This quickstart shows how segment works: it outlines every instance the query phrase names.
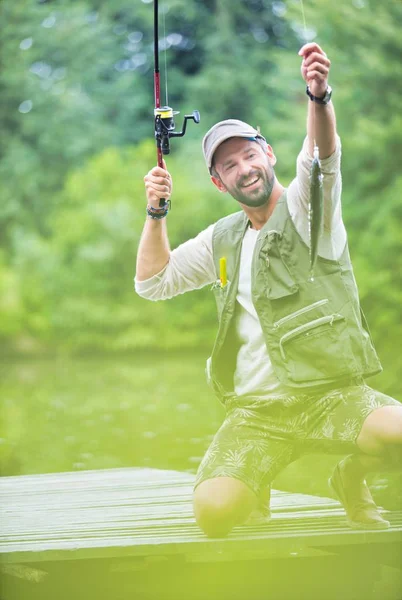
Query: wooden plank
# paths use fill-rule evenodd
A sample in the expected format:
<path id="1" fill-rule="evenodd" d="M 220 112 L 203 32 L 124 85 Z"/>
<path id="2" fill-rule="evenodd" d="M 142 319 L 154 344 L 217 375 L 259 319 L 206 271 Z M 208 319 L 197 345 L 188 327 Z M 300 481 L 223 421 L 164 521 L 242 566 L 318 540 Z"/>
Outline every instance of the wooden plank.
<path id="1" fill-rule="evenodd" d="M 128 556 L 144 559 L 151 557 L 181 555 L 189 562 L 210 560 L 229 561 L 240 555 L 245 560 L 258 556 L 303 556 L 345 544 L 400 543 L 402 539 L 402 511 L 386 514 L 393 526 L 387 531 L 353 531 L 347 526 L 343 510 L 336 500 L 273 490 L 271 505 L 273 517 L 268 524 L 236 527 L 227 538 L 210 540 L 195 525 L 191 501 L 194 478 L 193 474 L 149 469 L 113 469 L 104 470 L 0 478 L 1 523 L 0 556 L 2 561 L 12 563 Z"/>

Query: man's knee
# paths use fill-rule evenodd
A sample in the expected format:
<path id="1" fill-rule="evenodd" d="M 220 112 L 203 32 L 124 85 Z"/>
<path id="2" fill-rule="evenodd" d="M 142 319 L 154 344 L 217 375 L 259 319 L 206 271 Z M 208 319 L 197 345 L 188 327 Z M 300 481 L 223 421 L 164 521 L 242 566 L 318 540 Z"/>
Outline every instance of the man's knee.
<path id="1" fill-rule="evenodd" d="M 366 419 L 357 440 L 357 444 L 360 449 L 367 454 L 382 455 L 385 453 L 387 447 L 391 445 L 402 445 L 402 406 L 391 405 L 380 407 L 374 410 Z"/>
<path id="2" fill-rule="evenodd" d="M 235 525 L 239 524 L 246 520 L 251 511 L 255 508 L 257 501 L 255 494 L 244 484 L 240 481 L 229 477 L 220 477 L 212 479 L 206 480 L 199 484 L 194 493 L 193 505 L 196 522 L 208 537 L 223 537 L 227 535 Z"/>
<path id="3" fill-rule="evenodd" d="M 231 504 L 211 499 L 200 502 L 194 499 L 194 512 L 197 524 L 208 537 L 223 537 L 229 534 L 236 523 L 235 513 Z"/>

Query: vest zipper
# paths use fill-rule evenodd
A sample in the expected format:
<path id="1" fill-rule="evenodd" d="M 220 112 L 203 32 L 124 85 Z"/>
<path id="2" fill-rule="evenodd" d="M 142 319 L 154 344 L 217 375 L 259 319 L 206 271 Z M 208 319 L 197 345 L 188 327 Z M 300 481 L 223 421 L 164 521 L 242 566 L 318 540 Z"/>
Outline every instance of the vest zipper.
<path id="1" fill-rule="evenodd" d="M 319 306 L 321 306 L 328 303 L 330 299 L 323 299 L 321 300 L 316 302 L 303 308 L 296 311 L 284 317 L 273 323 L 273 328 L 277 328 L 284 323 L 294 318 Z"/>
<path id="2" fill-rule="evenodd" d="M 310 331 L 308 330 L 314 329 L 319 326 L 328 323 L 332 326 L 334 321 L 343 320 L 346 318 L 339 314 L 330 315 L 316 319 L 298 327 L 285 334 L 280 338 L 279 343 L 280 350 L 283 360 L 286 360 L 286 356 L 285 352 L 283 348 L 283 344 L 293 338 L 297 337 L 305 331 Z"/>

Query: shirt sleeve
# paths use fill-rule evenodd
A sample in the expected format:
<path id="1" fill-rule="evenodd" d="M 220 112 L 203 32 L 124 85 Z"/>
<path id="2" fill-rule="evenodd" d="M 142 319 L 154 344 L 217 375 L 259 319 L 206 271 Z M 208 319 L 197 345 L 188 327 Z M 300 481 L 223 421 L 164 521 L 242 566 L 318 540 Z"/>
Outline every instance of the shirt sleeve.
<path id="1" fill-rule="evenodd" d="M 154 301 L 168 299 L 185 292 L 201 288 L 215 281 L 216 276 L 212 250 L 212 237 L 214 226 L 213 224 L 195 237 L 183 243 L 171 252 L 168 264 L 161 272 L 146 280 L 140 281 L 134 278 L 135 290 L 141 297 Z"/>
<path id="2" fill-rule="evenodd" d="M 340 168 L 341 156 L 341 141 L 337 135 L 335 152 L 327 158 L 321 160 L 321 165 L 323 177 L 323 201 L 324 205 L 323 220 L 323 233 L 319 241 L 318 250 L 319 255 L 332 260 L 338 260 L 342 254 L 346 243 L 346 231 L 342 220 L 341 201 L 342 181 Z M 310 167 L 313 159 L 309 152 L 308 145 L 308 137 L 304 141 L 302 149 L 297 158 L 297 170 L 296 177 L 288 187 L 288 206 L 291 217 L 299 234 L 305 243 L 309 243 L 308 222 L 308 210 L 310 190 Z"/>

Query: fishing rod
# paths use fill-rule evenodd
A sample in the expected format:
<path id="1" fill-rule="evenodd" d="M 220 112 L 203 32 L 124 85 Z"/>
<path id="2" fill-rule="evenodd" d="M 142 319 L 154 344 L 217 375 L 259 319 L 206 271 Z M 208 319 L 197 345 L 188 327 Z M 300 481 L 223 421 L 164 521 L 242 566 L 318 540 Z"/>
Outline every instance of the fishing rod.
<path id="1" fill-rule="evenodd" d="M 200 114 L 198 110 L 194 110 L 191 115 L 185 115 L 182 128 L 179 132 L 175 131 L 175 127 L 174 116 L 180 112 L 175 111 L 168 105 L 167 86 L 167 70 L 165 61 L 166 105 L 161 107 L 160 75 L 159 62 L 159 13 L 158 0 L 154 0 L 154 91 L 155 107 L 154 111 L 155 123 L 155 137 L 157 149 L 157 163 L 159 167 L 163 168 L 163 155 L 168 155 L 170 152 L 170 138 L 177 137 L 183 137 L 186 132 L 187 122 L 192 119 L 197 125 L 200 121 Z M 160 207 L 164 207 L 170 204 L 161 198 L 159 203 Z"/>

